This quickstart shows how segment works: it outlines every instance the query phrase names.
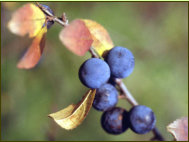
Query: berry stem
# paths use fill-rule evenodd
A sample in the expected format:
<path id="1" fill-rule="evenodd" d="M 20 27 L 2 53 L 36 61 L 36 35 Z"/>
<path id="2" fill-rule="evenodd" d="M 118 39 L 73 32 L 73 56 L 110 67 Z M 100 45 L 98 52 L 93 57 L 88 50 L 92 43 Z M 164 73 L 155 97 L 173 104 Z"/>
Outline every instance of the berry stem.
<path id="1" fill-rule="evenodd" d="M 66 26 L 68 25 L 68 20 L 67 20 L 65 15 L 62 15 L 65 17 L 63 17 L 59 19 L 59 18 L 55 16 L 44 7 L 40 4 L 40 3 L 36 2 L 37 5 L 44 13 L 48 15 L 49 19 L 51 19 L 55 22 L 56 22 L 65 27 Z"/>
<path id="2" fill-rule="evenodd" d="M 121 79 L 115 79 L 116 84 L 117 84 L 123 93 L 123 94 L 129 103 L 133 106 L 139 105 L 138 104 L 138 103 L 129 91 L 126 86 L 122 81 Z"/>
<path id="3" fill-rule="evenodd" d="M 122 98 L 128 99 L 126 100 L 133 106 L 139 105 L 138 104 L 138 103 L 133 96 L 129 91 L 126 86 L 121 79 L 115 79 L 116 84 L 118 85 L 122 92 L 122 96 L 125 96 L 123 97 L 119 97 Z M 157 128 L 156 126 L 152 131 L 154 135 L 154 137 L 150 140 L 155 140 L 164 141 L 164 138 L 163 137 Z"/>
<path id="4" fill-rule="evenodd" d="M 154 134 L 154 137 L 151 139 L 154 140 L 165 141 L 163 137 L 157 128 L 156 127 L 152 130 Z"/>
<path id="5" fill-rule="evenodd" d="M 124 96 L 131 105 L 134 106 L 138 105 L 138 103 L 133 96 L 129 91 L 126 86 L 121 79 L 115 79 L 116 84 L 118 85 L 122 92 Z M 46 13 L 49 18 L 50 19 L 51 19 L 55 22 L 56 22 L 62 26 L 64 26 L 62 27 L 68 26 L 68 21 L 65 15 L 65 14 L 64 12 L 64 17 L 60 18 L 59 18 L 52 14 L 45 8 L 40 4 L 38 2 L 36 3 L 39 8 L 44 12 Z M 163 137 L 156 127 L 152 130 L 154 135 L 154 137 L 150 140 L 155 140 L 164 141 L 164 138 Z M 92 56 L 93 57 L 97 58 L 101 58 L 95 51 L 92 47 L 89 50 L 89 51 Z M 121 98 L 123 98 L 122 96 Z"/>
<path id="6" fill-rule="evenodd" d="M 99 57 L 96 53 L 92 47 L 89 49 L 89 51 L 93 58 L 99 58 Z"/>

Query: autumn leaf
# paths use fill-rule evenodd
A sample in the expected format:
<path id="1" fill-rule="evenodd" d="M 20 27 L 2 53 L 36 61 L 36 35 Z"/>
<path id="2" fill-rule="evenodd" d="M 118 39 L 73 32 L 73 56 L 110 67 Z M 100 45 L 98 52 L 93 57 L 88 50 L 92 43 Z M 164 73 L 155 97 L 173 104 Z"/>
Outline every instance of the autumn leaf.
<path id="1" fill-rule="evenodd" d="M 62 42 L 69 50 L 77 55 L 82 56 L 88 51 L 91 46 L 92 42 L 93 41 L 89 31 L 86 27 L 83 21 L 79 20 L 75 20 L 72 22 L 67 26 L 60 32 L 59 37 Z"/>
<path id="2" fill-rule="evenodd" d="M 105 56 L 102 54 L 104 54 L 114 46 L 112 41 L 108 33 L 105 28 L 96 22 L 91 20 L 84 20 L 84 19 L 82 20 L 86 23 L 85 24 L 89 30 L 92 36 L 93 40 L 92 46 L 97 53 L 101 56 Z"/>
<path id="3" fill-rule="evenodd" d="M 31 3 L 24 5 L 13 13 L 12 16 L 11 20 L 8 23 L 8 29 L 13 33 L 22 36 L 26 36 L 24 35 L 29 34 L 29 38 L 34 37 L 38 34 L 42 27 L 45 22 L 46 17 L 44 13 L 35 5 Z"/>
<path id="4" fill-rule="evenodd" d="M 41 30 L 33 40 L 32 43 L 29 48 L 25 54 L 21 59 L 17 65 L 18 68 L 27 69 L 29 69 L 35 66 L 38 62 L 39 61 L 42 54 L 43 50 L 45 46 L 45 36 L 47 31 L 47 27 L 46 26 L 41 29 Z"/>
<path id="5" fill-rule="evenodd" d="M 113 47 L 113 43 L 108 33 L 103 26 L 102 26 L 96 22 L 91 20 L 81 19 L 77 19 L 73 21 L 66 27 L 60 32 L 59 37 L 63 44 L 71 51 L 77 55 L 82 56 L 92 47 L 100 56 L 103 56 L 104 53 L 109 50 Z"/>
<path id="6" fill-rule="evenodd" d="M 75 104 L 70 105 L 64 109 L 54 113 L 48 115 L 58 124 L 58 125 L 65 129 L 69 130 L 75 128 L 79 125 L 80 125 L 87 115 L 91 107 L 95 96 L 96 91 L 95 89 L 93 90 L 89 90 L 78 104 L 75 105 Z"/>
<path id="7" fill-rule="evenodd" d="M 167 126 L 167 130 L 174 136 L 177 141 L 188 141 L 188 117 L 183 117 L 183 118 L 175 120 L 175 121 Z"/>

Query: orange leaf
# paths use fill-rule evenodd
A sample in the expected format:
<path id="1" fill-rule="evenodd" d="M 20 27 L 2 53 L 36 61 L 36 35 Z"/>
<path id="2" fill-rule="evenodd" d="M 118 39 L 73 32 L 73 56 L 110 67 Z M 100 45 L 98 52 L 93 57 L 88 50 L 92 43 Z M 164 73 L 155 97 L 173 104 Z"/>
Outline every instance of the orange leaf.
<path id="1" fill-rule="evenodd" d="M 88 29 L 85 25 L 83 21 L 79 20 L 74 20 L 66 27 L 60 32 L 59 37 L 63 44 L 71 51 L 77 55 L 82 56 L 88 51 L 91 46 L 91 45 L 93 41 L 90 33 Z"/>
<path id="2" fill-rule="evenodd" d="M 109 50 L 113 47 L 113 43 L 107 31 L 99 24 L 91 20 L 78 19 L 71 22 L 71 24 L 63 29 L 59 35 L 60 39 L 65 46 L 70 50 L 77 55 L 82 56 L 92 47 L 100 56 L 103 56 L 104 53 Z"/>
<path id="3" fill-rule="evenodd" d="M 38 62 L 39 61 L 43 51 L 43 49 L 45 45 L 45 36 L 47 31 L 47 27 L 46 26 L 41 29 L 41 30 L 33 40 L 32 43 L 29 48 L 25 54 L 19 62 L 17 66 L 18 68 L 29 69 L 34 67 Z"/>
<path id="4" fill-rule="evenodd" d="M 180 119 L 178 119 L 172 123 L 167 126 L 167 130 L 174 136 L 177 141 L 188 141 L 188 117 L 184 117 Z"/>
<path id="5" fill-rule="evenodd" d="M 13 14 L 11 19 L 8 24 L 8 26 L 9 30 L 13 33 L 22 36 L 26 36 L 24 35 L 29 34 L 29 37 L 34 37 L 38 34 L 42 27 L 45 22 L 46 17 L 45 15 L 36 5 L 32 4 L 25 4 L 24 6 L 20 8 L 16 11 Z"/>
<path id="6" fill-rule="evenodd" d="M 89 30 L 92 36 L 93 40 L 92 46 L 95 50 L 100 56 L 104 56 L 104 54 L 114 46 L 112 41 L 108 33 L 104 27 L 96 22 L 91 20 L 82 20 L 86 23 L 85 24 Z"/>

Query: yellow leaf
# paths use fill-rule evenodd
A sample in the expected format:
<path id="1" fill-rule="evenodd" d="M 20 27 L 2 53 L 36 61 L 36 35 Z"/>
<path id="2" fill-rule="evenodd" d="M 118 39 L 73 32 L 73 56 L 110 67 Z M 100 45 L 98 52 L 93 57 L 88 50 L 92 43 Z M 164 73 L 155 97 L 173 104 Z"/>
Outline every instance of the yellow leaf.
<path id="1" fill-rule="evenodd" d="M 87 115 L 91 107 L 95 96 L 96 91 L 95 89 L 93 90 L 89 90 L 78 104 L 75 105 L 75 104 L 70 105 L 64 109 L 54 113 L 48 115 L 55 121 L 55 122 L 63 128 L 69 130 L 75 128 L 79 125 L 80 125 Z"/>
<path id="2" fill-rule="evenodd" d="M 108 33 L 104 27 L 96 22 L 95 21 L 82 19 L 89 30 L 92 36 L 93 41 L 92 46 L 94 49 L 100 56 L 104 56 L 108 50 L 112 49 L 113 47 L 114 46 L 112 41 Z"/>

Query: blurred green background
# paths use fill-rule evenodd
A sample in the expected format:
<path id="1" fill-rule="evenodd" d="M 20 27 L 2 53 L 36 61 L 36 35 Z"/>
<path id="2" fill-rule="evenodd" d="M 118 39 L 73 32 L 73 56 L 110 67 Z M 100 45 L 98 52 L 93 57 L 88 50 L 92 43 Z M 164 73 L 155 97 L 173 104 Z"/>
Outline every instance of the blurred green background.
<path id="1" fill-rule="evenodd" d="M 129 48 L 134 54 L 136 61 L 134 72 L 127 78 L 124 81 L 130 91 L 139 103 L 150 107 L 153 109 L 157 118 L 157 126 L 167 140 L 172 140 L 173 138 L 166 130 L 166 126 L 174 120 L 183 116 L 188 116 L 188 4 L 177 2 L 161 2 L 100 2 L 43 2 L 51 7 L 54 11 L 55 15 L 61 16 L 63 12 L 66 12 L 69 21 L 79 18 L 84 18 L 93 20 L 104 26 L 109 33 L 115 45 L 119 45 Z M 32 40 L 25 37 L 20 37 L 13 34 L 6 28 L 6 24 L 10 19 L 13 12 L 24 3 L 18 2 L 6 3 L 2 2 L 1 5 L 1 134 L 2 140 L 61 140 L 65 141 L 72 140 L 106 140 L 117 141 L 122 140 L 126 141 L 137 140 L 148 140 L 152 137 L 152 133 L 144 135 L 138 135 L 129 130 L 120 135 L 108 135 L 101 127 L 100 122 L 101 112 L 98 112 L 92 108 L 87 117 L 81 125 L 72 131 L 67 131 L 61 128 L 51 119 L 46 116 L 53 112 L 55 112 L 66 107 L 72 103 L 77 103 L 82 97 L 88 89 L 80 83 L 78 76 L 78 69 L 83 62 L 90 57 L 89 53 L 82 57 L 76 56 L 65 48 L 61 43 L 58 36 L 62 27 L 56 23 L 47 33 L 46 44 L 42 58 L 39 64 L 34 69 L 28 70 L 21 70 L 16 68 L 17 63 L 30 44 Z M 118 106 L 123 107 L 128 110 L 132 107 L 124 100 L 120 100 Z"/>

